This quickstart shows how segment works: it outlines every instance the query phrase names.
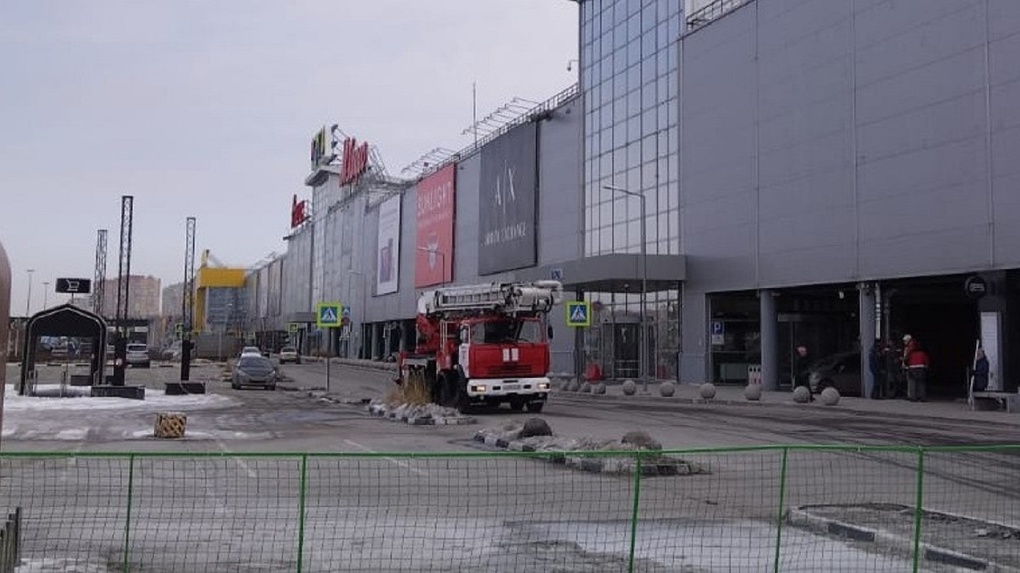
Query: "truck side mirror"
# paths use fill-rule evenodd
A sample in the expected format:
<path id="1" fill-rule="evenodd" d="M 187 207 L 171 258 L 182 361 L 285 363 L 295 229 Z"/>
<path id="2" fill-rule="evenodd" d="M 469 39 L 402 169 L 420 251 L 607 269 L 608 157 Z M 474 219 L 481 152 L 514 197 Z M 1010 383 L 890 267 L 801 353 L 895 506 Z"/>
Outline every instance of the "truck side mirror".
<path id="1" fill-rule="evenodd" d="M 548 339 L 552 340 L 554 336 L 554 332 L 553 328 L 551 325 L 547 326 L 547 335 Z"/>

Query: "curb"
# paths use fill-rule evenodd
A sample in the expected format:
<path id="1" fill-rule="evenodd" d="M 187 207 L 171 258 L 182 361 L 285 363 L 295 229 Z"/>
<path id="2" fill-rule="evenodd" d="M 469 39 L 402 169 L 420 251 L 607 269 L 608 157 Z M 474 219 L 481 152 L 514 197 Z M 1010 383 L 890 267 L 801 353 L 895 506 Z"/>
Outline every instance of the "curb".
<path id="1" fill-rule="evenodd" d="M 448 416 L 436 417 L 430 414 L 425 414 L 418 416 L 398 416 L 395 412 L 387 410 L 386 408 L 376 404 L 370 404 L 367 409 L 371 415 L 382 418 L 417 426 L 432 425 L 466 425 L 478 423 L 475 418 L 467 416 Z"/>
<path id="2" fill-rule="evenodd" d="M 633 476 L 633 465 L 625 462 L 621 463 L 620 458 L 595 457 L 580 455 L 570 455 L 572 452 L 552 451 L 538 458 L 553 464 L 560 464 L 581 471 L 618 476 Z M 701 470 L 686 460 L 673 459 L 669 462 L 642 464 L 641 476 L 645 477 L 664 476 L 685 476 L 708 472 Z M 511 440 L 478 432 L 472 437 L 473 441 L 492 448 L 518 452 L 537 452 L 534 446 L 518 440 Z"/>
<path id="3" fill-rule="evenodd" d="M 872 543 L 876 546 L 909 556 L 913 555 L 913 539 L 881 530 L 864 527 L 812 514 L 804 506 L 788 510 L 785 521 L 792 526 L 824 534 L 848 539 L 859 542 Z M 1017 569 L 957 551 L 921 542 L 922 561 L 977 571 L 986 571 L 996 573 L 1017 573 Z"/>

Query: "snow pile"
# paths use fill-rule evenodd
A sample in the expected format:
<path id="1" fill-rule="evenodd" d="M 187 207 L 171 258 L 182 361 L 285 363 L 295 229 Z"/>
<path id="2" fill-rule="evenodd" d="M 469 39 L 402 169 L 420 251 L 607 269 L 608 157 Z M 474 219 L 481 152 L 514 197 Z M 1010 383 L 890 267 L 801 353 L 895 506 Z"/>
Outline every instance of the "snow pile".
<path id="1" fill-rule="evenodd" d="M 396 404 L 391 404 L 384 401 L 372 401 L 367 408 L 370 413 L 377 416 L 399 420 L 414 425 L 458 424 L 475 423 L 475 418 L 463 415 L 454 408 L 441 406 L 433 403 L 425 404 L 412 404 L 408 403 Z"/>
<path id="2" fill-rule="evenodd" d="M 59 385 L 38 385 L 37 391 L 50 397 L 28 396 L 19 396 L 13 385 L 6 385 L 4 400 L 4 412 L 10 412 L 43 410 L 50 411 L 75 410 L 162 410 L 166 409 L 181 410 L 224 408 L 235 404 L 237 400 L 221 395 L 216 394 L 166 395 L 164 390 L 146 389 L 146 400 L 137 400 L 109 397 L 89 397 L 87 388 L 68 388 L 77 395 L 59 398 Z"/>
<path id="3" fill-rule="evenodd" d="M 689 461 L 658 453 L 661 448 L 652 438 L 635 441 L 630 433 L 617 440 L 600 440 L 587 437 L 569 437 L 552 435 L 542 436 L 520 437 L 524 426 L 514 423 L 509 423 L 501 427 L 480 429 L 474 436 L 474 440 L 491 447 L 515 451 L 545 453 L 551 454 L 545 459 L 579 469 L 601 473 L 631 473 L 635 470 L 636 456 L 626 455 L 630 452 L 648 452 L 641 456 L 642 472 L 646 475 L 685 475 L 708 473 L 707 469 Z M 619 456 L 597 454 L 597 452 L 619 452 L 623 454 Z M 574 453 L 583 455 L 570 455 Z"/>

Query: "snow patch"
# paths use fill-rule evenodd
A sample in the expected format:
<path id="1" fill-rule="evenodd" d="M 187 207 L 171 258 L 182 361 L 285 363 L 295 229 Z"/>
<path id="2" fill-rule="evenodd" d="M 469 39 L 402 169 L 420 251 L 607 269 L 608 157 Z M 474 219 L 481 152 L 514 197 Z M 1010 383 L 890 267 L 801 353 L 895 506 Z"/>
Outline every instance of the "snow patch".
<path id="1" fill-rule="evenodd" d="M 176 396 L 167 396 L 164 390 L 146 389 L 146 400 L 137 400 L 118 398 L 80 396 L 70 397 L 49 397 L 19 396 L 13 385 L 8 384 L 5 389 L 4 412 L 32 411 L 101 410 L 110 410 L 161 411 L 166 409 L 183 410 L 225 408 L 236 404 L 236 400 L 219 394 L 196 394 Z M 36 389 L 48 393 L 59 392 L 59 385 L 41 385 Z"/>
<path id="2" fill-rule="evenodd" d="M 20 564 L 14 570 L 15 573 L 111 573 L 106 565 L 102 563 L 96 563 L 74 558 L 42 558 L 40 559 L 22 559 Z"/>

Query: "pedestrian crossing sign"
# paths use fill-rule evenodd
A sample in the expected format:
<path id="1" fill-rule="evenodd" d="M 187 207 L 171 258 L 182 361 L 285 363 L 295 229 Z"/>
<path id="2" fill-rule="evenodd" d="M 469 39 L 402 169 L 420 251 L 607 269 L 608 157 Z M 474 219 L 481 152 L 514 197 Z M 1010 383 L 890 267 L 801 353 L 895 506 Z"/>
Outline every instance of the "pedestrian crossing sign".
<path id="1" fill-rule="evenodd" d="M 330 328 L 340 326 L 342 313 L 342 305 L 338 303 L 318 303 L 316 311 L 316 324 L 318 328 Z"/>
<path id="2" fill-rule="evenodd" d="M 591 312 L 590 303 L 586 301 L 576 301 L 574 302 L 568 302 L 566 306 L 566 322 L 569 327 L 589 327 L 591 324 Z"/>

